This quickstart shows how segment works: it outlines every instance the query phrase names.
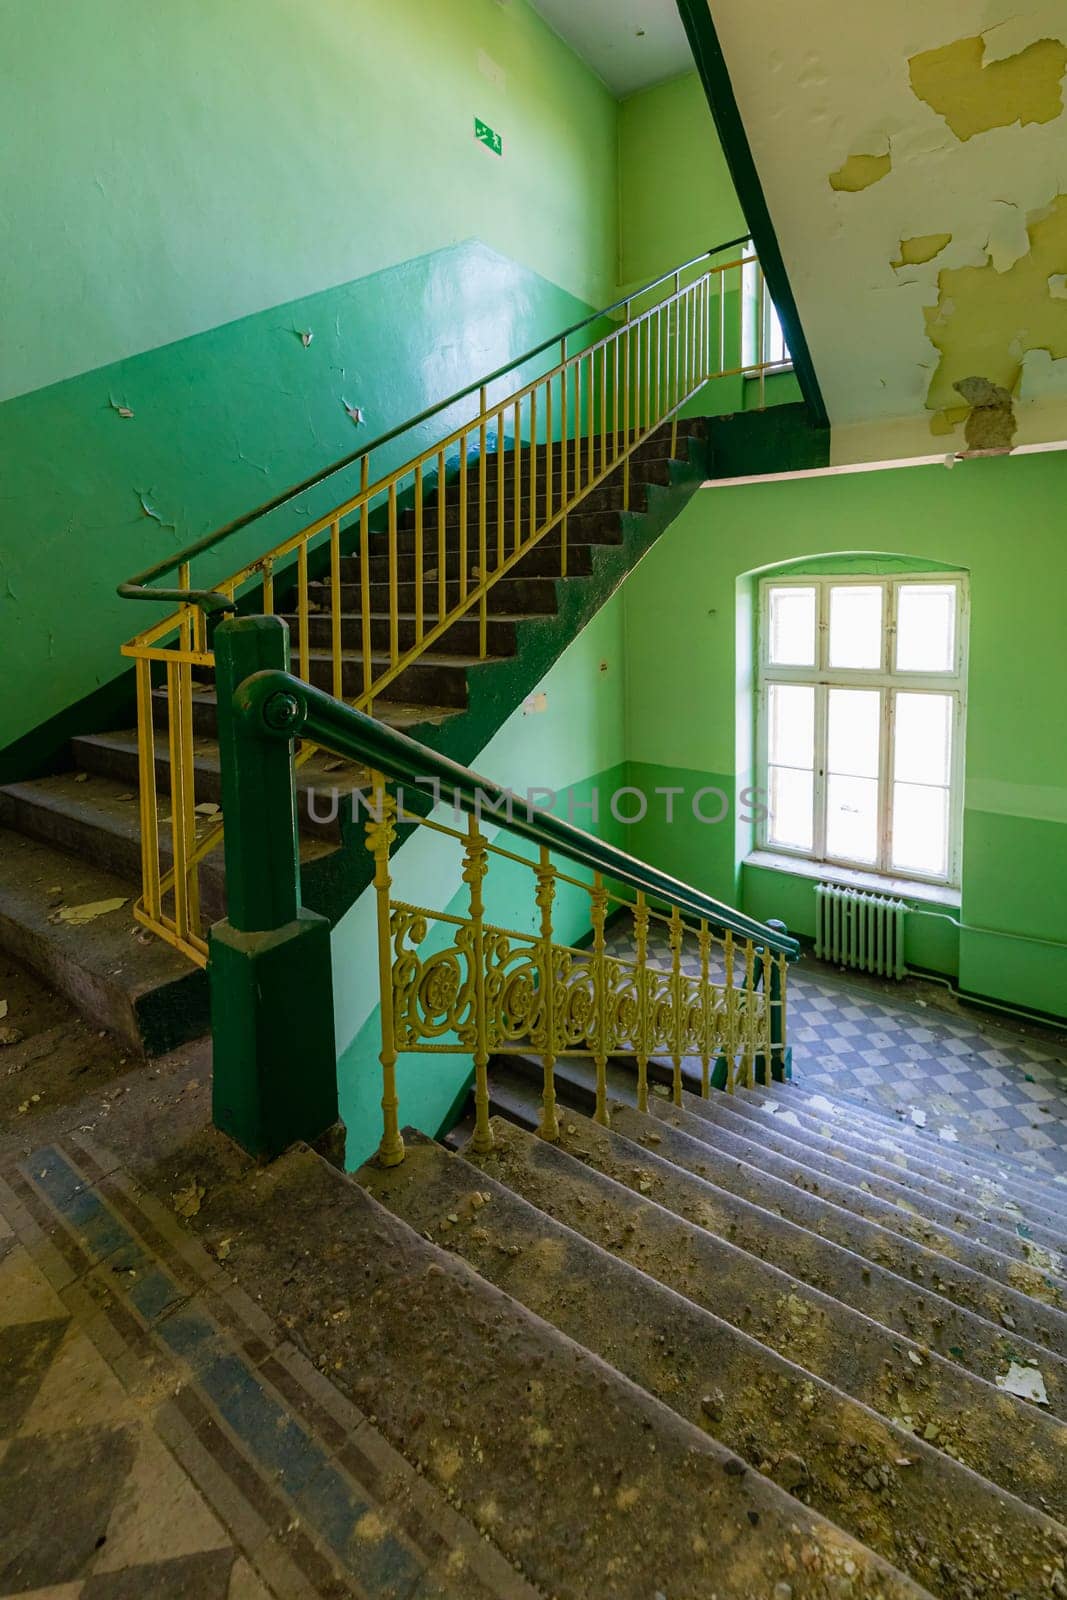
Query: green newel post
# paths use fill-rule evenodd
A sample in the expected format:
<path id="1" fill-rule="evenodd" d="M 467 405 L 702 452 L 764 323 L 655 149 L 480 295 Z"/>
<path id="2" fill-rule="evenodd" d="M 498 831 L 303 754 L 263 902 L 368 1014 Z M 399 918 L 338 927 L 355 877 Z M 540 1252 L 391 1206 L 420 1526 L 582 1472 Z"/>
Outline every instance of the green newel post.
<path id="1" fill-rule="evenodd" d="M 272 1159 L 296 1140 L 314 1141 L 337 1123 L 338 1113 L 329 922 L 300 906 L 299 845 L 291 741 L 265 735 L 235 714 L 234 697 L 243 681 L 257 671 L 289 669 L 288 628 L 278 618 L 251 616 L 223 621 L 214 634 L 228 917 L 211 930 L 209 961 L 213 1047 L 213 1116 L 214 1124 L 257 1158 Z"/>

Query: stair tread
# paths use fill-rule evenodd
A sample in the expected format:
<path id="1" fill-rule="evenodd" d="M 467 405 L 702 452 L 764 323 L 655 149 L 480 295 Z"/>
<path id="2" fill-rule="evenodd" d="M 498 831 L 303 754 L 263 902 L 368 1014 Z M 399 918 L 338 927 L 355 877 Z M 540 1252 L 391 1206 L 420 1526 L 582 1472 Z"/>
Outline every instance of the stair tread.
<path id="1" fill-rule="evenodd" d="M 927 1132 L 895 1118 L 872 1111 L 870 1120 L 858 1115 L 852 1101 L 834 1101 L 817 1092 L 772 1085 L 758 1092 L 738 1091 L 741 1100 L 786 1104 L 809 1124 L 833 1129 L 836 1136 L 863 1149 L 898 1153 L 903 1161 L 935 1173 L 948 1171 L 972 1186 L 988 1185 L 991 1193 L 999 1186 L 1034 1204 L 1043 1203 L 1059 1213 L 1060 1223 L 1067 1222 L 1067 1188 L 1058 1182 L 1055 1174 L 1038 1172 L 1011 1155 L 981 1151 L 963 1142 L 935 1142 Z"/>
<path id="2" fill-rule="evenodd" d="M 972 1234 L 980 1227 L 981 1237 L 1005 1253 L 1025 1260 L 1028 1238 L 1058 1250 L 1067 1241 L 1056 1231 L 1031 1223 L 1029 1233 L 1020 1233 L 1021 1217 L 985 1204 L 969 1191 L 964 1202 L 960 1190 L 919 1179 L 875 1158 L 861 1162 L 859 1153 L 804 1126 L 786 1109 L 778 1116 L 757 1116 L 735 1110 L 734 1097 L 717 1094 L 706 1100 L 686 1094 L 683 1109 L 699 1119 L 716 1124 L 737 1137 L 795 1159 L 805 1158 L 811 1166 L 854 1186 L 868 1186 L 873 1193 L 896 1204 L 905 1204 L 957 1231 Z"/>
<path id="3" fill-rule="evenodd" d="M 57 849 L 6 828 L 0 828 L 0 918 L 13 920 L 43 936 L 79 966 L 111 981 L 121 979 L 125 988 L 139 992 L 184 976 L 193 969 L 187 958 L 160 939 L 146 936 L 143 943 L 136 935 L 141 931 L 131 913 L 140 886 Z M 59 906 L 76 907 L 114 899 L 122 899 L 122 907 L 104 914 L 79 927 L 52 920 Z"/>
<path id="4" fill-rule="evenodd" d="M 312 1361 L 329 1371 L 342 1389 L 360 1381 L 359 1395 L 373 1394 L 377 1426 L 462 1504 L 479 1505 L 492 1485 L 494 1542 L 539 1590 L 600 1600 L 656 1593 L 669 1573 L 671 1592 L 744 1600 L 788 1581 L 795 1600 L 825 1600 L 828 1575 L 848 1570 L 850 1592 L 879 1600 L 919 1600 L 922 1590 L 758 1473 L 725 1470 L 732 1453 L 460 1262 L 419 1235 L 351 1182 L 305 1153 L 284 1158 L 256 1181 L 257 1230 L 288 1238 L 297 1225 L 336 1241 L 332 1252 L 294 1253 L 283 1294 L 289 1304 L 359 1306 L 360 1352 L 352 1364 L 352 1329 L 316 1314 L 300 1324 Z M 713 1539 L 678 1540 L 677 1523 L 715 1530 Z M 592 1537 L 590 1484 L 603 1484 Z M 257 1264 L 243 1248 L 243 1269 L 251 1286 Z"/>
<path id="5" fill-rule="evenodd" d="M 666 1158 L 664 1132 L 656 1123 L 641 1118 L 637 1136 L 657 1135 L 655 1150 L 619 1132 L 619 1115 L 611 1133 L 596 1127 L 584 1158 L 600 1171 L 632 1188 L 651 1163 L 649 1198 L 730 1239 L 750 1253 L 770 1261 L 899 1332 L 921 1338 L 932 1348 L 991 1381 L 1006 1371 L 1009 1350 L 1021 1361 L 1035 1361 L 1045 1375 L 1052 1411 L 1067 1421 L 1067 1360 L 1000 1320 L 1003 1303 L 999 1297 L 979 1311 L 950 1297 L 948 1284 L 936 1278 L 911 1279 L 908 1263 L 915 1252 L 901 1239 L 902 1249 L 872 1256 L 826 1234 L 810 1214 L 801 1222 L 780 1208 L 771 1180 L 754 1200 L 719 1184 L 714 1177 L 678 1165 Z M 536 1128 L 540 1111 L 540 1087 L 510 1059 L 493 1058 L 490 1075 L 491 1104 L 524 1127 Z M 564 1121 L 564 1137 L 569 1149 L 575 1148 Z M 567 1084 L 560 1083 L 561 1098 L 566 1105 Z M 632 1157 L 639 1152 L 643 1166 L 637 1168 Z"/>
<path id="6" fill-rule="evenodd" d="M 541 1210 L 691 1300 L 746 1331 L 878 1412 L 884 1412 L 892 1385 L 906 1396 L 906 1412 L 920 1433 L 931 1423 L 969 1466 L 1002 1487 L 1063 1520 L 1067 1491 L 1059 1466 L 1063 1431 L 1058 1419 L 1017 1398 L 1008 1408 L 993 1383 L 864 1313 L 715 1233 L 700 1227 L 572 1156 L 568 1147 L 609 1133 L 569 1114 L 566 1145 L 556 1146 L 498 1118 L 494 1123 L 495 1148 L 486 1154 L 460 1153 Z"/>
<path id="7" fill-rule="evenodd" d="M 392 700 L 382 702 L 376 706 L 374 715 L 376 720 L 392 728 L 403 729 L 424 724 L 437 725 L 462 713 L 462 708 L 419 704 L 412 702 Z M 217 706 L 217 696 L 213 687 L 194 690 L 194 699 L 204 706 Z M 119 738 L 119 735 L 86 736 L 86 738 Z M 165 701 L 167 695 L 157 689 L 154 693 Z M 128 733 L 121 736 L 136 739 L 136 733 Z M 196 743 L 205 743 L 201 738 Z"/>
<path id="8" fill-rule="evenodd" d="M 881 1196 L 857 1168 L 835 1171 L 799 1140 L 788 1153 L 772 1149 L 763 1141 L 744 1136 L 700 1116 L 691 1108 L 653 1100 L 649 1106 L 655 1115 L 721 1154 L 776 1177 L 788 1184 L 938 1253 L 943 1253 L 1007 1287 L 1041 1295 L 1062 1308 L 1067 1304 L 1067 1283 L 1057 1271 L 1054 1251 L 1042 1251 L 1040 1269 L 1030 1259 L 1035 1247 L 1000 1230 L 983 1227 L 976 1233 L 962 1215 L 934 1216 L 918 1195 L 913 1200 L 900 1193 Z"/>
<path id="9" fill-rule="evenodd" d="M 68 772 L 1 786 L 0 794 L 61 814 L 86 821 L 89 825 L 120 837 L 132 844 L 140 844 L 140 808 L 138 795 L 127 786 L 103 774 L 79 774 Z M 332 846 L 312 835 L 300 835 L 301 861 L 309 861 L 332 853 Z M 168 837 L 171 807 L 169 793 L 161 789 L 157 797 L 157 817 L 164 840 Z M 216 815 L 197 814 L 196 821 L 198 835 L 206 834 L 221 818 L 221 812 Z M 221 859 L 212 851 L 203 859 L 203 868 L 221 871 Z"/>
<path id="10" fill-rule="evenodd" d="M 752 1467 L 794 1471 L 797 1460 L 805 1462 L 804 1502 L 923 1582 L 935 1579 L 943 1561 L 971 1581 L 993 1565 L 1012 1570 L 1014 1561 L 1037 1571 L 1055 1546 L 1056 1525 L 890 1418 L 845 1394 L 840 1388 L 549 1215 L 515 1192 L 486 1155 L 472 1164 L 415 1135 L 402 1168 L 365 1167 L 357 1176 L 373 1195 L 431 1241 L 463 1256 L 475 1270 L 688 1421 L 707 1430 Z M 863 1441 L 880 1432 L 889 1482 L 859 1464 Z M 710 1373 L 719 1381 L 722 1402 L 713 1424 L 702 1407 Z M 889 1526 L 878 1513 L 887 1492 L 896 1499 L 897 1514 Z M 890 1462 L 905 1456 L 910 1466 L 893 1471 Z M 810 1427 L 809 1412 L 819 1416 L 819 1427 Z M 991 1520 L 1001 1531 L 988 1538 Z"/>

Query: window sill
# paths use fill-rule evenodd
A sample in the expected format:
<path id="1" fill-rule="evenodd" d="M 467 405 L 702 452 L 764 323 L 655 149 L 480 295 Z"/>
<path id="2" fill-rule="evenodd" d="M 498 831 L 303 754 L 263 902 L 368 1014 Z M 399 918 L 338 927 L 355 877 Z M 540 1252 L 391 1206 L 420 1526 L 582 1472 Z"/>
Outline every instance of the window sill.
<path id="1" fill-rule="evenodd" d="M 759 848 L 748 855 L 742 864 L 776 871 L 815 881 L 895 896 L 908 901 L 957 908 L 962 904 L 960 890 L 944 885 L 932 884 L 819 862 Z"/>

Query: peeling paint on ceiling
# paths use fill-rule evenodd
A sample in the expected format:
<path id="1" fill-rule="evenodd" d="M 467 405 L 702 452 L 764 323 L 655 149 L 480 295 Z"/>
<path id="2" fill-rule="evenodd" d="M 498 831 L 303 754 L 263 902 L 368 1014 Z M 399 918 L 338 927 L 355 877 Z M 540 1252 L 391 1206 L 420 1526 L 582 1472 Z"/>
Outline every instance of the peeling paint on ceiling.
<path id="1" fill-rule="evenodd" d="M 1064 109 L 1067 15 L 1063 0 L 1036 0 L 1022 12 L 1009 0 L 895 0 L 894 6 L 872 9 L 837 0 L 808 0 L 801 30 L 788 0 L 708 0 L 713 16 L 834 428 L 907 430 L 912 449 L 934 433 L 961 448 L 976 402 L 965 395 L 1005 390 L 1014 404 L 1021 443 L 1064 436 L 1067 413 L 1067 115 Z"/>
<path id="2" fill-rule="evenodd" d="M 1060 40 L 1039 39 L 1019 53 L 985 64 L 986 40 L 979 34 L 915 56 L 909 62 L 911 86 L 917 96 L 943 117 L 961 142 L 996 128 L 1050 122 L 1064 111 L 1061 83 L 1067 66 L 1067 47 Z"/>

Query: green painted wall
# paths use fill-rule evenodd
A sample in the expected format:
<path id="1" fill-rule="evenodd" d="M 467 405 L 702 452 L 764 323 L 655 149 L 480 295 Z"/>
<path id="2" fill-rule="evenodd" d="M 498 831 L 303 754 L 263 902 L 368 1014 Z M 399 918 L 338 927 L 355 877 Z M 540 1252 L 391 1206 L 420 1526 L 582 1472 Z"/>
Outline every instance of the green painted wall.
<path id="1" fill-rule="evenodd" d="M 0 351 L 0 473 L 4 486 L 4 536 L 0 545 L 0 621 L 7 670 L 21 692 L 0 706 L 0 748 L 117 674 L 117 645 L 154 613 L 114 598 L 115 583 L 355 448 L 359 438 L 342 402 L 363 407 L 368 440 L 612 298 L 617 277 L 617 103 L 522 0 L 503 8 L 491 0 L 377 0 L 364 4 L 233 0 L 223 8 L 176 0 L 160 12 L 125 8 L 110 0 L 74 8 L 44 0 L 6 19 L 0 227 L 6 286 Z M 474 140 L 476 114 L 504 135 L 503 160 Z"/>
<path id="2" fill-rule="evenodd" d="M 637 93 L 622 101 L 619 114 L 620 280 L 624 290 L 672 269 L 675 265 L 745 231 L 745 220 L 730 177 L 700 79 L 695 71 Z"/>
<path id="3" fill-rule="evenodd" d="M 1067 676 L 1067 632 L 1061 615 L 1067 572 L 1062 509 L 1067 494 L 1067 452 L 966 462 L 949 473 L 943 466 L 791 479 L 705 491 L 696 497 L 633 575 L 624 590 L 627 632 L 627 749 L 629 760 L 663 783 L 696 773 L 739 793 L 750 781 L 750 691 L 744 637 L 751 624 L 752 572 L 806 557 L 864 551 L 914 558 L 970 573 L 971 617 L 961 930 L 937 918 L 912 919 L 910 960 L 955 975 L 966 991 L 1060 1015 L 1067 1014 L 1067 741 L 1063 738 L 1062 684 Z M 646 825 L 637 840 L 647 857 L 756 915 L 783 915 L 801 934 L 813 931 L 810 887 L 741 865 L 749 830 L 738 827 L 732 849 L 711 829 L 687 823 L 672 827 Z"/>
<path id="4" fill-rule="evenodd" d="M 528 714 L 518 709 L 488 744 L 476 764 L 479 772 L 524 794 L 533 787 L 556 791 L 555 813 L 628 848 L 631 831 L 612 821 L 608 803 L 613 791 L 626 781 L 624 692 L 625 680 L 624 602 L 621 591 L 607 603 L 548 672 L 537 690 L 548 698 L 544 712 Z M 364 894 L 333 931 L 335 1014 L 342 1116 L 349 1130 L 349 1161 L 358 1163 L 373 1150 L 381 1136 L 378 989 L 374 950 L 375 909 L 371 893 Z M 393 898 L 461 916 L 466 906 L 461 846 L 425 829 L 416 830 L 393 858 Z M 470 1052 L 445 1055 L 405 1054 L 397 1065 L 402 1120 L 435 1135 L 472 1071 Z M 519 931 L 533 931 L 537 924 L 532 875 L 519 866 L 493 862 L 484 885 L 488 920 Z M 581 938 L 589 929 L 588 897 L 578 889 L 560 890 L 555 924 L 563 941 Z M 485 832 L 507 848 L 526 855 L 529 849 L 486 819 Z M 432 931 L 426 949 L 439 948 L 447 939 L 440 924 Z M 598 821 L 594 826 L 589 808 L 594 789 L 599 793 Z M 450 806 L 439 811 L 440 821 L 455 825 Z"/>

